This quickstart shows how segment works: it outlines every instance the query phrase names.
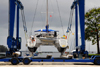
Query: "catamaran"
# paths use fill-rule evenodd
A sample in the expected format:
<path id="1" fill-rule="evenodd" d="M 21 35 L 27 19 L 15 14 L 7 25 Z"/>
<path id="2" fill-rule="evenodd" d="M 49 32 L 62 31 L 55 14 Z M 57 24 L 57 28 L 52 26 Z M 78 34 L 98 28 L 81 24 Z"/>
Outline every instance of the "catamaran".
<path id="1" fill-rule="evenodd" d="M 35 52 L 40 45 L 45 45 L 46 46 L 50 45 L 54 45 L 58 50 L 61 54 L 62 56 L 64 52 L 68 47 L 67 39 L 66 38 L 62 38 L 58 36 L 58 32 L 60 32 L 55 30 L 49 29 L 48 18 L 48 0 L 46 0 L 47 2 L 47 6 L 46 11 L 47 9 L 46 14 L 46 25 L 45 29 L 42 29 L 34 31 L 34 32 L 38 32 L 40 34 L 32 35 L 27 39 L 27 46 L 30 52 Z"/>

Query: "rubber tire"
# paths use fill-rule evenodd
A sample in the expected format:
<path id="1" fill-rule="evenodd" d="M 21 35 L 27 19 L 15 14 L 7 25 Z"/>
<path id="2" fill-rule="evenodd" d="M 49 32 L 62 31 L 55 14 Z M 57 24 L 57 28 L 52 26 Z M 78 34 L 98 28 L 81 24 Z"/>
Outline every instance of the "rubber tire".
<path id="1" fill-rule="evenodd" d="M 20 64 L 19 63 L 19 62 L 18 58 L 12 58 L 11 60 L 11 64 L 14 65 Z"/>
<path id="2" fill-rule="evenodd" d="M 26 65 L 30 64 L 31 60 L 28 58 L 24 58 L 23 60 L 23 64 Z"/>
<path id="3" fill-rule="evenodd" d="M 100 58 L 95 58 L 94 61 L 95 66 L 96 65 L 100 65 Z"/>

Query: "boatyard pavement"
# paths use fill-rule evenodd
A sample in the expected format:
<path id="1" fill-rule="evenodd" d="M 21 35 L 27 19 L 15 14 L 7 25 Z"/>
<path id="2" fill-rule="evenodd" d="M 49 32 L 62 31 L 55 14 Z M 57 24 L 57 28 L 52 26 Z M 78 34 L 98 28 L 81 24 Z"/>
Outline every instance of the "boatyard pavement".
<path id="1" fill-rule="evenodd" d="M 79 62 L 81 63 L 71 62 L 32 62 L 28 65 L 23 65 L 23 63 L 21 63 L 17 65 L 13 65 L 9 62 L 0 62 L 0 67 L 100 67 L 100 65 L 95 65 L 92 63 L 83 63 Z"/>

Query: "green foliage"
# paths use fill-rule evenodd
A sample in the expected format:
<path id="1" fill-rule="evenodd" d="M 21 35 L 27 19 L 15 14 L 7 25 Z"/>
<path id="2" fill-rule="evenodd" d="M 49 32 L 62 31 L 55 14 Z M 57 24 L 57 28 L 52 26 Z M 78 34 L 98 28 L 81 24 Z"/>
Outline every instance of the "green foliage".
<path id="1" fill-rule="evenodd" d="M 92 41 L 92 43 L 93 45 L 97 43 L 97 32 L 100 37 L 100 8 L 94 8 L 92 9 L 87 12 L 86 11 L 85 18 L 85 23 L 86 27 L 85 32 L 85 40 Z M 98 38 L 100 39 L 99 36 Z"/>
<path id="2" fill-rule="evenodd" d="M 90 57 L 92 56 L 100 56 L 100 54 L 88 54 L 88 57 L 92 58 Z"/>
<path id="3" fill-rule="evenodd" d="M 98 56 L 99 55 L 100 57 L 100 54 L 88 54 L 91 56 L 96 55 L 94 56 Z"/>
<path id="4" fill-rule="evenodd" d="M 0 45 L 0 52 L 4 52 L 8 51 L 7 47 L 6 47 L 2 45 Z"/>

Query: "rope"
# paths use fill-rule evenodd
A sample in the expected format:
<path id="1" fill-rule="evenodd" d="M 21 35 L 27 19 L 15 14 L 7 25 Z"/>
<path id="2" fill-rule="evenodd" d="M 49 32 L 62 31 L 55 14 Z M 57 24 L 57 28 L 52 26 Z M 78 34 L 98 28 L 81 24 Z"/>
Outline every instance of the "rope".
<path id="1" fill-rule="evenodd" d="M 68 26 L 67 32 L 68 38 L 67 38 L 69 41 L 69 37 L 72 32 L 71 29 L 72 24 L 73 12 L 74 11 L 73 8 L 70 12 L 70 14 Z"/>
<path id="2" fill-rule="evenodd" d="M 68 35 L 67 41 L 68 39 L 69 41 L 69 37 L 72 32 L 71 30 L 67 35 Z"/>
<path id="3" fill-rule="evenodd" d="M 59 8 L 58 3 L 58 1 L 56 0 L 57 4 L 58 12 L 59 12 L 60 20 L 62 28 L 63 34 L 64 34 L 63 24 L 62 21 Z"/>
<path id="4" fill-rule="evenodd" d="M 69 40 L 69 37 L 72 32 L 71 30 L 71 26 L 72 26 L 73 11 L 74 11 L 73 9 L 70 11 L 69 23 L 68 23 L 68 29 L 67 30 L 68 33 L 67 34 L 68 34 L 68 38 L 67 38 Z M 73 47 L 70 47 L 69 52 L 71 52 L 71 50 L 75 49 Z M 73 44 L 71 43 L 71 46 L 73 46 Z M 75 40 L 75 36 L 73 40 Z M 74 41 L 75 42 L 75 41 Z M 73 49 L 72 49 L 73 48 Z"/>
<path id="5" fill-rule="evenodd" d="M 71 31 L 72 22 L 73 14 L 73 10 L 74 12 L 73 8 L 70 12 L 69 23 L 68 22 L 68 27 L 67 31 Z"/>
<path id="6" fill-rule="evenodd" d="M 72 50 L 75 50 L 75 35 L 73 38 L 74 44 L 72 41 L 69 49 L 69 52 L 72 52 Z"/>
<path id="7" fill-rule="evenodd" d="M 23 23 L 23 28 L 27 27 L 26 26 L 26 22 L 25 19 L 24 10 L 21 10 L 22 21 Z"/>
<path id="8" fill-rule="evenodd" d="M 45 21 L 43 17 L 42 13 L 40 13 L 42 21 L 46 22 Z M 44 4 L 42 3 L 40 11 L 42 11 Z M 44 24 L 42 23 L 41 27 L 44 28 Z"/>
<path id="9" fill-rule="evenodd" d="M 51 6 L 51 7 L 54 13 L 54 10 L 53 5 L 51 0 L 50 0 L 51 4 L 50 2 Z M 52 22 L 54 14 L 53 12 L 51 19 L 50 17 L 51 22 Z"/>
<path id="10" fill-rule="evenodd" d="M 25 18 L 24 10 L 21 10 L 21 13 L 23 25 L 25 35 L 26 41 L 27 42 L 28 35 L 27 34 L 27 30 Z"/>
<path id="11" fill-rule="evenodd" d="M 35 11 L 32 24 L 30 32 L 30 36 L 32 34 L 32 30 L 34 22 L 36 15 L 38 3 L 39 0 L 37 0 Z"/>
<path id="12" fill-rule="evenodd" d="M 26 23 L 25 19 L 24 10 L 21 10 L 22 19 L 24 31 L 27 33 Z"/>

